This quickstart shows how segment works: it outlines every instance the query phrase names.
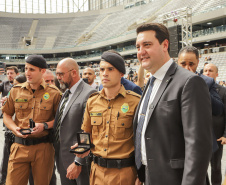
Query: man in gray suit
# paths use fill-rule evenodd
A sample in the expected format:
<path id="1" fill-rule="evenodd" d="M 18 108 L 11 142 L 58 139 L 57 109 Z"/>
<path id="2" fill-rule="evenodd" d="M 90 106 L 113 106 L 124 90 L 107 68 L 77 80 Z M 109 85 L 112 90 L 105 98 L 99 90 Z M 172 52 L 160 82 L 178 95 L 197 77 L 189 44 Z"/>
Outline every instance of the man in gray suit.
<path id="1" fill-rule="evenodd" d="M 134 120 L 135 160 L 138 171 L 138 176 L 141 181 L 145 181 L 145 185 L 167 185 L 205 185 L 208 166 L 212 152 L 212 137 L 211 126 L 212 120 L 210 96 L 205 81 L 197 75 L 182 68 L 172 61 L 169 55 L 169 33 L 167 29 L 164 25 L 156 23 L 145 24 L 137 28 L 137 38 L 136 42 L 137 52 L 137 56 L 143 68 L 147 70 L 151 73 L 151 80 L 149 80 L 145 88 L 136 112 Z"/>
<path id="2" fill-rule="evenodd" d="M 80 77 L 79 72 L 79 68 L 75 60 L 71 58 L 65 58 L 58 63 L 56 71 L 56 75 L 59 82 L 64 85 L 68 88 L 65 92 L 62 98 L 57 111 L 54 126 L 55 135 L 56 139 L 55 144 L 55 155 L 57 168 L 60 174 L 61 182 L 62 185 L 89 185 L 89 176 L 86 164 L 85 166 L 79 166 L 82 164 L 74 161 L 75 155 L 69 152 L 71 144 L 77 143 L 77 132 L 81 131 L 81 126 L 83 118 L 84 109 L 85 109 L 86 102 L 90 95 L 96 91 L 83 81 Z M 78 178 L 79 172 L 80 174 Z"/>
<path id="3" fill-rule="evenodd" d="M 211 181 L 212 185 L 221 185 L 222 183 L 221 164 L 222 155 L 223 151 L 223 144 L 226 144 L 226 125 L 225 127 L 226 121 L 226 88 L 216 83 L 215 86 L 218 93 L 224 104 L 224 110 L 223 114 L 217 116 L 213 116 L 213 129 L 218 142 L 218 145 L 219 149 L 215 152 L 212 154 L 211 163 Z M 203 75 L 213 78 L 215 82 L 218 75 L 218 69 L 216 65 L 212 64 L 208 64 L 204 66 Z"/>

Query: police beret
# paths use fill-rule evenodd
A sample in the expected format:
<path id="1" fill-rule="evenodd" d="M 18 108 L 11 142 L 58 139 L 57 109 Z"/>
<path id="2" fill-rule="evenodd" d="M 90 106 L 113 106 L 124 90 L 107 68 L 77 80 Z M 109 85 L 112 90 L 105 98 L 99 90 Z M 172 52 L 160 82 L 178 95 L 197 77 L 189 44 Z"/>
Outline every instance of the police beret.
<path id="1" fill-rule="evenodd" d="M 108 51 L 107 51 L 103 53 L 101 57 L 101 59 L 102 59 L 107 62 L 114 66 L 117 69 L 124 74 L 126 73 L 125 64 L 124 59 L 119 55 L 115 53 Z"/>
<path id="2" fill-rule="evenodd" d="M 46 61 L 43 56 L 39 55 L 30 55 L 26 60 L 26 62 L 37 67 L 42 68 L 48 68 Z"/>

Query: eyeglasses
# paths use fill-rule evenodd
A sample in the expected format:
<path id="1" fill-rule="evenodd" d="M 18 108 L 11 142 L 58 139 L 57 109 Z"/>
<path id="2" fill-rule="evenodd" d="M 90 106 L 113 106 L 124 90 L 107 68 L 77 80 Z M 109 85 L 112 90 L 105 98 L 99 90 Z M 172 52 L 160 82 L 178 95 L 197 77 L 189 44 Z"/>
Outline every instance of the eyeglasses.
<path id="1" fill-rule="evenodd" d="M 62 78 L 65 74 L 72 71 L 73 70 L 75 69 L 72 69 L 68 71 L 64 73 L 65 72 L 56 72 L 56 76 L 58 76 Z"/>

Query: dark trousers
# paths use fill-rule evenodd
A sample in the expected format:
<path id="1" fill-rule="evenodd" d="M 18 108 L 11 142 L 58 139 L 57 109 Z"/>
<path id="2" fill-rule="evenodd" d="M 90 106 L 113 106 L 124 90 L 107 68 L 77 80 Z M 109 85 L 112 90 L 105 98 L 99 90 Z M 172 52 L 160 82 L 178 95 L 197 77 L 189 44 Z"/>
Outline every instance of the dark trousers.
<path id="1" fill-rule="evenodd" d="M 56 185 L 56 176 L 55 172 L 56 168 L 55 163 L 54 165 L 53 172 L 51 180 L 49 185 Z M 34 185 L 34 182 L 32 174 L 32 170 L 30 170 L 29 183 L 30 185 Z"/>
<path id="2" fill-rule="evenodd" d="M 5 143 L 8 142 L 8 141 L 4 136 L 4 143 L 3 150 L 3 154 L 0 170 L 0 182 L 5 182 L 6 180 L 8 166 L 8 162 L 9 158 L 10 148 L 9 143 Z M 7 129 L 9 128 L 5 127 L 6 130 L 9 130 Z M 8 146 L 9 148 L 6 147 Z"/>
<path id="3" fill-rule="evenodd" d="M 212 185 L 221 185 L 222 180 L 221 167 L 221 162 L 223 150 L 223 144 L 222 146 L 220 142 L 218 142 L 219 149 L 215 152 L 213 154 L 211 160 L 211 179 Z"/>
<path id="4" fill-rule="evenodd" d="M 4 141 L 3 151 L 3 155 L 0 169 L 0 182 L 5 182 L 6 180 L 8 165 L 9 155 L 8 148 L 7 150 L 6 145 Z"/>
<path id="5" fill-rule="evenodd" d="M 60 175 L 61 183 L 63 185 L 89 185 L 89 180 L 88 167 L 86 165 L 82 166 L 82 170 L 78 178 L 74 180 L 70 180 L 66 177 L 67 171 L 64 166 L 63 163 L 63 159 L 59 151 L 60 151 L 60 145 L 59 143 L 55 145 L 55 152 L 56 156 L 55 157 L 57 169 Z"/>

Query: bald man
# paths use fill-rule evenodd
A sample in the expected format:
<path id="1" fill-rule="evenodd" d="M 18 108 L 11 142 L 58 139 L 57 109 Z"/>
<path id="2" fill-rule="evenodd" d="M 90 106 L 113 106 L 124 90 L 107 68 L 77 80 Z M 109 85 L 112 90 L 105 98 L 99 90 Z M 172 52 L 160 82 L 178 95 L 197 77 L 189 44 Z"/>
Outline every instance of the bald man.
<path id="1" fill-rule="evenodd" d="M 88 79 L 88 84 L 95 89 L 99 90 L 97 89 L 99 88 L 94 82 L 94 81 L 96 78 L 95 71 L 91 68 L 88 68 L 84 69 L 82 74 L 82 78 L 84 78 Z"/>
<path id="2" fill-rule="evenodd" d="M 225 127 L 226 121 L 226 88 L 216 83 L 215 86 L 216 86 L 216 90 L 218 93 L 221 99 L 224 104 L 224 110 L 223 114 L 217 116 L 213 116 L 213 129 L 217 139 L 219 148 L 215 153 L 213 153 L 211 160 L 211 177 L 212 185 L 221 185 L 222 180 L 221 167 L 221 162 L 223 150 L 223 144 L 226 144 L 226 125 Z M 218 75 L 218 69 L 216 65 L 212 64 L 208 64 L 204 66 L 203 75 L 213 78 L 215 82 Z"/>
<path id="3" fill-rule="evenodd" d="M 89 185 L 89 176 L 87 166 L 82 164 L 85 164 L 85 159 L 80 161 L 75 160 L 75 155 L 69 152 L 71 144 L 77 143 L 77 132 L 81 131 L 81 126 L 86 103 L 90 95 L 97 91 L 87 84 L 80 78 L 78 65 L 74 59 L 70 58 L 65 58 L 58 63 L 56 71 L 56 75 L 59 83 L 67 88 L 62 98 L 57 111 L 54 124 L 54 128 L 55 136 L 56 140 L 54 144 L 55 148 L 55 156 L 57 168 L 60 175 L 62 185 Z M 79 172 L 80 174 L 78 178 Z"/>
<path id="4" fill-rule="evenodd" d="M 50 84 L 55 85 L 54 78 L 55 78 L 53 72 L 51 70 L 47 69 L 46 68 L 46 72 L 43 74 L 43 78 L 47 84 Z"/>

